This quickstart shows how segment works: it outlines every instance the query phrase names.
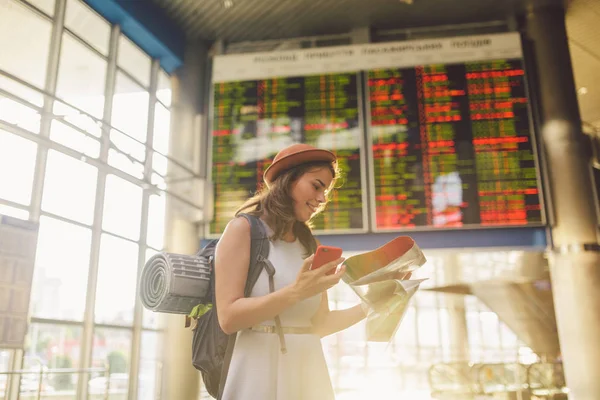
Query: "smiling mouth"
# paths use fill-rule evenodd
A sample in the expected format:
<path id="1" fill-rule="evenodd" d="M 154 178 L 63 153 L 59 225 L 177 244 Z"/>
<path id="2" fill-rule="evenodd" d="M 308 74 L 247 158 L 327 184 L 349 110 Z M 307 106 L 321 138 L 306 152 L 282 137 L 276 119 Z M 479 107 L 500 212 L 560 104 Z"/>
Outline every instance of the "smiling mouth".
<path id="1" fill-rule="evenodd" d="M 307 204 L 309 208 L 310 208 L 313 213 L 316 212 L 316 211 L 318 207 L 316 207 L 308 203 Z"/>

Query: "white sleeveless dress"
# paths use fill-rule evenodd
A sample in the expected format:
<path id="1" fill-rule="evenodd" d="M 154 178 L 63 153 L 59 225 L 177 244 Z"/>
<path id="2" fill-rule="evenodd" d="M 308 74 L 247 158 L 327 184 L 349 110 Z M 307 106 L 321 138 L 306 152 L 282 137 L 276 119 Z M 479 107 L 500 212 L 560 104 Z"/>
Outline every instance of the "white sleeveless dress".
<path id="1" fill-rule="evenodd" d="M 270 400 L 329 400 L 335 398 L 319 335 L 309 334 L 285 334 L 287 353 L 283 355 L 280 350 L 280 342 L 277 334 L 251 331 L 246 329 L 238 332 L 222 400 L 247 400 L 251 399 Z M 269 258 L 276 270 L 274 277 L 275 291 L 294 282 L 303 262 L 304 249 L 298 240 L 292 243 L 281 241 L 270 242 Z M 304 327 L 311 326 L 311 319 L 318 310 L 321 300 L 321 294 L 298 303 L 280 314 L 281 324 L 288 327 Z M 264 269 L 252 291 L 251 298 L 269 294 L 269 282 L 267 273 Z M 274 320 L 265 321 L 260 325 L 274 325 Z"/>

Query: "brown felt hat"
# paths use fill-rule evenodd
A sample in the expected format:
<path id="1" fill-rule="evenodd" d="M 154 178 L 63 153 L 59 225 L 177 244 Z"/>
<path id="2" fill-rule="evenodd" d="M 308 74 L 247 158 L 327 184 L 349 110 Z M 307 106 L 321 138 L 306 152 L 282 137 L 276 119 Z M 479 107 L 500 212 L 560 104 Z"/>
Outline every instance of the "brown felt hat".
<path id="1" fill-rule="evenodd" d="M 307 144 L 294 144 L 283 149 L 277 153 L 271 165 L 265 170 L 263 178 L 268 187 L 282 172 L 291 168 L 305 163 L 322 161 L 327 162 L 332 162 L 336 161 L 336 156 L 331 152 L 327 150 L 317 148 Z"/>

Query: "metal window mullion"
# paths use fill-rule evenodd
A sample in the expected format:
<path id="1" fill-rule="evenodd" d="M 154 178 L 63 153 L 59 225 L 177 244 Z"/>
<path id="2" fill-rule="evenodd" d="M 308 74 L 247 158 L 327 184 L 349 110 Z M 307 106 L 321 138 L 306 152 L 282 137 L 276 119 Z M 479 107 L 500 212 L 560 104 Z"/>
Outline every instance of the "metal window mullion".
<path id="1" fill-rule="evenodd" d="M 89 224 L 79 221 L 50 212 L 46 211 L 42 211 L 40 215 L 41 216 L 46 216 L 68 224 L 83 228 L 88 230 L 92 227 Z"/>
<path id="2" fill-rule="evenodd" d="M 85 312 L 82 337 L 81 358 L 80 367 L 89 368 L 92 364 L 94 321 L 99 264 L 105 191 L 107 172 L 99 167 L 98 171 L 94 215 L 92 230 L 91 251 L 87 287 Z M 116 81 L 116 64 L 118 48 L 118 40 L 120 33 L 120 26 L 114 25 L 111 30 L 109 49 L 108 63 L 106 72 L 105 89 L 101 145 L 99 161 L 108 164 L 108 157 L 110 146 L 110 125 L 112 113 L 112 105 Z M 77 390 L 77 399 L 87 399 L 88 381 L 89 377 L 87 373 L 83 373 L 78 381 Z"/>
<path id="3" fill-rule="evenodd" d="M 151 91 L 151 87 L 141 82 L 134 76 L 124 68 L 118 66 L 118 72 L 130 80 L 138 86 L 146 91 L 150 92 Z"/>
<path id="4" fill-rule="evenodd" d="M 11 201 L 6 199 L 0 198 L 0 205 L 3 205 L 14 208 L 24 211 L 31 212 L 30 207 L 30 206 Z"/>
<path id="5" fill-rule="evenodd" d="M 62 33 L 64 29 L 64 23 L 66 7 L 66 0 L 56 0 L 52 28 L 46 71 L 45 84 L 45 90 L 53 94 L 56 92 Z M 47 148 L 38 145 L 37 150 L 32 188 L 32 193 L 29 219 L 36 222 L 39 221 L 43 188 L 47 159 Z M 53 105 L 52 97 L 45 96 L 44 101 L 44 111 L 41 116 L 40 135 L 49 137 L 50 131 L 50 124 L 51 118 L 47 111 L 52 111 Z M 11 381 L 7 395 L 7 398 L 12 400 L 18 399 L 20 390 L 20 379 L 19 375 L 15 375 Z M 11 369 L 16 370 L 22 369 L 23 364 L 24 350 L 16 350 L 13 354 L 12 358 Z"/>
<path id="6" fill-rule="evenodd" d="M 135 299 L 132 344 L 130 358 L 129 383 L 129 399 L 137 399 L 139 375 L 141 360 L 141 344 L 143 324 L 143 308 L 139 296 L 136 295 Z M 158 84 L 158 73 L 160 69 L 160 64 L 159 60 L 153 59 L 151 69 L 149 97 L 146 143 L 146 154 L 144 166 L 144 180 L 151 182 L 153 154 L 154 122 L 157 97 L 156 93 Z M 145 262 L 147 246 L 149 207 L 149 202 L 151 193 L 148 189 L 144 188 L 142 196 L 140 232 L 140 242 L 139 247 L 136 286 L 136 294 L 139 293 L 139 287 L 141 275 Z"/>
<path id="7" fill-rule="evenodd" d="M 79 327 L 81 327 L 83 323 L 82 321 L 70 320 L 47 318 L 32 316 L 30 318 L 30 322 L 35 324 L 48 325 L 54 326 L 61 325 Z"/>
<path id="8" fill-rule="evenodd" d="M 108 62 L 108 57 L 91 44 L 68 27 L 64 27 L 64 31 L 68 33 L 70 37 L 74 39 L 77 42 L 92 52 L 97 56 L 103 60 Z M 74 0 L 77 1 L 81 1 L 79 0 Z"/>
<path id="9" fill-rule="evenodd" d="M 29 1 L 27 0 L 16 0 L 18 4 L 19 3 L 40 17 L 50 21 L 53 20 L 53 16 L 48 15 L 47 13 L 36 6 Z"/>
<path id="10" fill-rule="evenodd" d="M 58 72 L 60 57 L 66 10 L 66 0 L 56 0 L 55 7 L 55 17 L 52 29 L 44 91 L 50 95 L 44 96 L 44 103 L 41 117 L 39 136 L 49 139 L 51 126 L 54 102 L 54 96 L 56 92 L 58 77 Z M 32 212 L 29 218 L 34 221 L 39 221 L 46 168 L 48 151 L 46 147 L 38 145 L 32 192 L 31 205 Z"/>

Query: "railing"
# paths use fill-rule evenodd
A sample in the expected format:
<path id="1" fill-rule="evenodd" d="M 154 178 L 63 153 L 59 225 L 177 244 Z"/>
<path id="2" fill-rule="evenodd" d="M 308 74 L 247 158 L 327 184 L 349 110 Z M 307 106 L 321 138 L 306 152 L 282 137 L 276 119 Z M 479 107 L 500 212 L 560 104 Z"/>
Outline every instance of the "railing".
<path id="1" fill-rule="evenodd" d="M 481 392 L 478 381 L 474 375 L 476 371 L 473 364 L 457 362 L 453 363 L 436 364 L 431 367 L 429 371 L 429 386 L 433 392 L 437 392 L 456 395 L 468 394 Z"/>
<path id="2" fill-rule="evenodd" d="M 18 386 L 17 391 L 20 399 L 24 399 L 23 393 L 28 398 L 37 400 L 41 400 L 42 396 L 60 399 L 61 394 L 65 395 L 65 398 L 72 398 L 70 391 L 62 393 L 58 391 L 47 392 L 45 389 L 45 379 L 53 377 L 57 375 L 64 375 L 69 376 L 82 374 L 84 373 L 97 374 L 105 379 L 104 391 L 101 395 L 101 400 L 108 400 L 111 387 L 111 378 L 108 367 L 102 368 L 89 368 L 85 369 L 67 368 L 46 369 L 40 365 L 39 371 L 31 370 L 17 370 L 0 372 L 0 377 L 6 377 L 6 386 L 4 391 L 0 391 L 1 400 L 8 400 L 7 396 L 11 391 L 11 384 Z M 35 391 L 30 388 L 24 388 L 21 379 L 25 376 L 33 376 L 37 379 Z M 18 379 L 10 379 L 16 377 Z"/>
<path id="3" fill-rule="evenodd" d="M 478 364 L 466 363 L 443 363 L 433 365 L 429 371 L 429 380 L 432 396 L 439 399 L 446 398 L 454 398 L 474 396 L 491 396 L 502 393 L 508 393 L 527 394 L 522 398 L 529 398 L 532 394 L 539 398 L 556 399 L 566 398 L 567 389 L 564 376 L 563 368 L 561 363 L 537 363 L 531 364 L 509 363 Z"/>
<path id="4" fill-rule="evenodd" d="M 537 396 L 543 396 L 551 398 L 557 397 L 566 393 L 567 389 L 563 367 L 562 363 L 539 363 L 537 364 L 532 364 L 527 370 L 529 387 L 531 393 Z"/>

